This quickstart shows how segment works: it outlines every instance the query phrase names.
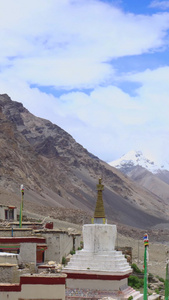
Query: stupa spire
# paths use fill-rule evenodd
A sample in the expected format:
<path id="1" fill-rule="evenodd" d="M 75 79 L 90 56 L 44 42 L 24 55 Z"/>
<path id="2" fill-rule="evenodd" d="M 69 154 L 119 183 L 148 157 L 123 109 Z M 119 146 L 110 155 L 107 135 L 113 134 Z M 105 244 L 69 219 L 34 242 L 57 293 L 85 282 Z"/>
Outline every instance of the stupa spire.
<path id="1" fill-rule="evenodd" d="M 99 178 L 99 184 L 97 184 L 97 199 L 94 215 L 94 223 L 105 223 L 105 213 L 103 200 L 102 195 L 102 191 L 104 190 L 104 186 L 101 181 L 101 178 Z"/>

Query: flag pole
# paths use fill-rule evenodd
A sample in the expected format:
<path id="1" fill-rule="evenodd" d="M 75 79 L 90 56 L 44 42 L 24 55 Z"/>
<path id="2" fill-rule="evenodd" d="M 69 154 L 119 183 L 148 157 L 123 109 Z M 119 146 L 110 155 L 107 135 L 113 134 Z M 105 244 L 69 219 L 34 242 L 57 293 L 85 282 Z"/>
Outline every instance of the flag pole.
<path id="1" fill-rule="evenodd" d="M 168 261 L 167 259 L 166 268 L 166 272 L 165 287 L 165 300 L 168 300 L 169 292 L 169 281 L 168 266 Z"/>
<path id="2" fill-rule="evenodd" d="M 20 212 L 20 216 L 19 227 L 22 228 L 22 217 L 23 207 L 24 193 L 24 188 L 23 183 L 20 188 L 21 193 L 21 197 Z"/>
<path id="3" fill-rule="evenodd" d="M 147 300 L 147 290 L 148 282 L 147 269 L 147 265 L 148 247 L 149 245 L 148 236 L 146 233 L 144 236 L 144 244 L 145 248 L 144 255 L 144 295 L 143 299 L 146 300 Z"/>

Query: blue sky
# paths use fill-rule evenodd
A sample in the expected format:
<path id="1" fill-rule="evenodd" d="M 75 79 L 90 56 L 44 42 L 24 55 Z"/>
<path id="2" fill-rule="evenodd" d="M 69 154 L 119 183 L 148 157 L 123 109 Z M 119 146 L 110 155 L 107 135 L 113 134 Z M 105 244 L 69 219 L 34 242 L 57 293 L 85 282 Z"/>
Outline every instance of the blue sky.
<path id="1" fill-rule="evenodd" d="M 95 155 L 108 162 L 116 159 L 132 149 L 142 151 L 152 159 L 163 160 L 168 159 L 169 145 L 169 120 L 168 116 L 169 102 L 169 1 L 147 0 L 138 1 L 128 0 L 104 0 L 38 0 L 34 1 L 18 0 L 0 1 L 0 94 L 7 93 L 13 100 L 21 102 L 31 112 L 37 116 L 48 119 L 64 129 L 72 135 L 74 139 Z"/>

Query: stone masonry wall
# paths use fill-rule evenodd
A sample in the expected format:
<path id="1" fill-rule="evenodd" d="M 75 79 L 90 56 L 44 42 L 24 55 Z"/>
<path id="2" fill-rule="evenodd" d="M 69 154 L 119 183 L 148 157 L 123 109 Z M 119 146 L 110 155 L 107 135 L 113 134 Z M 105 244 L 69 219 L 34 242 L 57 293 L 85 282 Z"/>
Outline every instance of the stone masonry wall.
<path id="1" fill-rule="evenodd" d="M 20 246 L 20 254 L 21 260 L 25 263 L 32 263 L 36 264 L 36 243 L 21 243 Z"/>
<path id="2" fill-rule="evenodd" d="M 0 227 L 0 237 L 11 237 L 13 233 L 13 237 L 24 237 L 31 236 L 32 234 L 32 229 L 19 229 L 13 228 L 13 232 L 11 228 L 5 228 L 1 229 Z"/>
<path id="3" fill-rule="evenodd" d="M 74 235 L 75 243 L 75 250 L 76 250 L 80 247 L 82 240 L 82 236 L 80 235 L 76 235 L 75 237 Z"/>
<path id="4" fill-rule="evenodd" d="M 46 262 L 52 260 L 57 261 L 55 262 L 60 262 L 60 233 L 53 233 L 47 232 L 41 235 L 46 239 L 47 249 L 45 252 L 45 260 Z"/>
<path id="5" fill-rule="evenodd" d="M 72 235 L 68 235 L 64 233 L 61 235 L 60 236 L 60 262 L 62 261 L 62 257 L 66 257 L 70 252 L 72 249 L 73 251 L 73 237 Z"/>
<path id="6" fill-rule="evenodd" d="M 0 275 L 1 283 L 15 283 L 19 282 L 19 274 L 17 270 L 17 265 L 6 265 L 0 264 Z"/>

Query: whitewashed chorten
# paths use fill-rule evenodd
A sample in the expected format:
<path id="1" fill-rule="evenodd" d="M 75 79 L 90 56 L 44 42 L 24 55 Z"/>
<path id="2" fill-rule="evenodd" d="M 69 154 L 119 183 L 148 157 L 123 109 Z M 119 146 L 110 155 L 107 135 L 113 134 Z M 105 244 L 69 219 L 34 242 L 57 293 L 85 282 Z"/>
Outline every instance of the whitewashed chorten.
<path id="1" fill-rule="evenodd" d="M 87 224 L 83 226 L 83 238 L 84 248 L 76 252 L 72 257 L 67 265 L 62 271 L 67 274 L 67 281 L 66 279 L 67 288 L 72 289 L 82 289 L 112 292 L 115 298 L 119 297 L 119 293 L 121 293 L 121 299 L 125 297 L 125 291 L 132 290 L 128 286 L 128 277 L 133 271 L 121 251 L 115 251 L 116 232 L 117 233 L 116 225 L 110 225 L 105 222 L 105 214 L 102 196 L 103 186 L 101 183 L 101 179 L 99 179 L 99 183 L 97 186 L 98 195 L 94 217 L 94 224 Z M 128 291 L 126 295 L 128 298 Z"/>

